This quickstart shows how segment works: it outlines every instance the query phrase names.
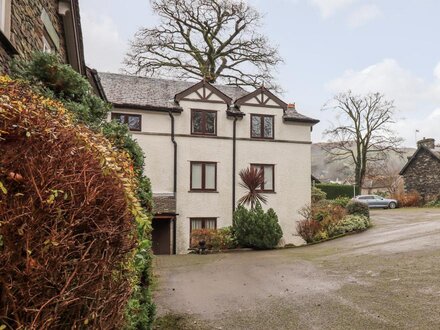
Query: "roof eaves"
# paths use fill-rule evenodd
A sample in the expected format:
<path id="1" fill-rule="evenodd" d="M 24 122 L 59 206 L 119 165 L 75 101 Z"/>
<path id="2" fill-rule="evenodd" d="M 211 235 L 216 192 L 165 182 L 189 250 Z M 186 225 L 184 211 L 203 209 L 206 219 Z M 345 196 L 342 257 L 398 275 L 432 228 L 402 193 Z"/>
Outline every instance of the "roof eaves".
<path id="1" fill-rule="evenodd" d="M 91 77 L 93 80 L 94 84 L 96 87 L 98 91 L 99 95 L 104 101 L 109 102 L 103 87 L 98 73 L 96 69 L 93 69 L 87 66 L 86 67 L 86 72 L 89 72 Z"/>
<path id="2" fill-rule="evenodd" d="M 283 116 L 283 119 L 284 121 L 295 122 L 309 123 L 314 125 L 320 122 L 320 120 L 315 119 L 306 117 L 302 118 L 298 118 L 286 116 Z"/>
<path id="3" fill-rule="evenodd" d="M 184 110 L 180 106 L 172 107 L 160 107 L 148 105 L 144 105 L 125 103 L 112 103 L 114 107 L 114 108 L 118 108 L 120 109 L 122 108 L 140 110 L 150 111 L 167 112 L 180 113 Z"/>

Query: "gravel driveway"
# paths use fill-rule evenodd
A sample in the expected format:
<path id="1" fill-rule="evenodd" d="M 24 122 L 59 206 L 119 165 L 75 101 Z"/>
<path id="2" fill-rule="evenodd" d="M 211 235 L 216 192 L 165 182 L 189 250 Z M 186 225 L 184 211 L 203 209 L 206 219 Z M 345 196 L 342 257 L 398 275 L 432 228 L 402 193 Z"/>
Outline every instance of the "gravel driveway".
<path id="1" fill-rule="evenodd" d="M 186 329 L 438 329 L 440 322 L 440 210 L 428 209 L 397 209 L 372 211 L 373 228 L 363 233 L 307 247 L 269 251 L 230 253 L 200 256 L 194 255 L 157 257 L 155 262 L 158 284 L 155 294 L 159 316 L 172 315 L 175 322 L 172 327 Z"/>

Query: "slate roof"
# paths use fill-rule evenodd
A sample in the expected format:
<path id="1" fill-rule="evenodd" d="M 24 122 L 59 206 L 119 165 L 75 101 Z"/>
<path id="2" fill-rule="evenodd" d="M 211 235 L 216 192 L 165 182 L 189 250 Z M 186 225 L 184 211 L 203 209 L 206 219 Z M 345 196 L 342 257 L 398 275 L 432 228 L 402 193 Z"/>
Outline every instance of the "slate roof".
<path id="1" fill-rule="evenodd" d="M 285 112 L 283 118 L 284 120 L 289 121 L 301 122 L 310 123 L 314 124 L 319 123 L 319 120 L 308 117 L 299 113 L 294 109 L 292 109 L 288 108 Z"/>
<path id="2" fill-rule="evenodd" d="M 174 195 L 172 194 L 153 194 L 153 201 L 154 205 L 153 210 L 155 214 L 175 214 L 176 212 L 176 199 Z"/>
<path id="3" fill-rule="evenodd" d="M 170 110 L 181 111 L 182 109 L 175 101 L 175 95 L 195 85 L 196 82 L 151 78 L 120 74 L 98 72 L 97 75 L 107 100 L 116 106 L 123 107 L 164 110 Z M 234 86 L 212 84 L 213 86 L 232 99 L 232 103 L 241 98 L 249 94 L 249 92 L 240 87 Z M 315 124 L 320 121 L 303 115 L 292 108 L 287 108 L 284 113 L 283 118 L 286 121 L 302 122 Z M 237 107 L 231 107 L 228 111 L 229 114 L 236 115 L 244 115 Z"/>
<path id="4" fill-rule="evenodd" d="M 417 157 L 421 150 L 424 150 L 430 153 L 433 157 L 439 161 L 440 161 L 440 147 L 437 146 L 433 149 L 431 149 L 425 146 L 420 146 L 415 152 L 412 157 L 410 157 L 408 161 L 402 169 L 399 174 L 402 175 L 405 173 L 409 166 Z"/>
<path id="5" fill-rule="evenodd" d="M 127 75 L 110 73 L 105 73 L 99 72 L 98 75 L 107 98 L 110 103 L 117 104 L 128 104 L 142 106 L 150 106 L 160 108 L 175 108 L 179 106 L 174 102 L 175 95 L 193 86 L 195 82 L 150 78 Z M 242 88 L 233 86 L 219 85 L 212 85 L 234 100 L 249 93 Z"/>

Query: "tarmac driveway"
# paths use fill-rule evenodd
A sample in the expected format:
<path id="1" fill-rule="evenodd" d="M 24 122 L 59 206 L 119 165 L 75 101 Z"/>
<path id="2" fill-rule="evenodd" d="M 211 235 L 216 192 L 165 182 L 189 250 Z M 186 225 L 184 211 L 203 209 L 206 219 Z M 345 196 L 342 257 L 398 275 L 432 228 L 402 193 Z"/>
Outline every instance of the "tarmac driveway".
<path id="1" fill-rule="evenodd" d="M 158 257 L 155 262 L 158 283 L 155 295 L 159 316 L 168 315 L 163 319 L 174 318 L 172 327 L 186 329 L 438 329 L 440 325 L 440 210 L 430 209 L 398 209 L 372 211 L 373 228 L 363 233 L 307 247 L 269 251 L 230 253 L 200 256 L 194 255 Z"/>

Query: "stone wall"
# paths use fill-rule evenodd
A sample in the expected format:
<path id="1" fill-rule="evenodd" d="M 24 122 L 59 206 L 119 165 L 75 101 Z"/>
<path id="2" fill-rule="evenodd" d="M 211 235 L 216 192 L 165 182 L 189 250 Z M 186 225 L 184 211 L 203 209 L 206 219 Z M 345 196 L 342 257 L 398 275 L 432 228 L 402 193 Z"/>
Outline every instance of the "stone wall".
<path id="1" fill-rule="evenodd" d="M 7 72 L 7 63 L 9 62 L 10 58 L 10 56 L 5 49 L 5 47 L 0 40 L 0 73 Z"/>
<path id="2" fill-rule="evenodd" d="M 11 12 L 11 28 L 10 41 L 14 46 L 21 57 L 28 58 L 35 51 L 41 51 L 43 48 L 43 40 L 44 26 L 41 17 L 43 8 L 45 9 L 55 30 L 59 37 L 60 43 L 59 53 L 64 61 L 66 61 L 66 56 L 64 30 L 62 18 L 58 13 L 58 0 L 21 0 L 19 1 L 12 1 Z M 5 52 L 3 45 L 0 44 L 0 69 L 5 70 L 10 59 L 10 55 Z"/>
<path id="3" fill-rule="evenodd" d="M 421 149 L 416 158 L 411 163 L 403 175 L 405 183 L 405 190 L 408 192 L 413 191 L 417 191 L 426 201 L 436 197 L 440 192 L 440 161 L 436 158 L 428 151 L 424 149 Z"/>

